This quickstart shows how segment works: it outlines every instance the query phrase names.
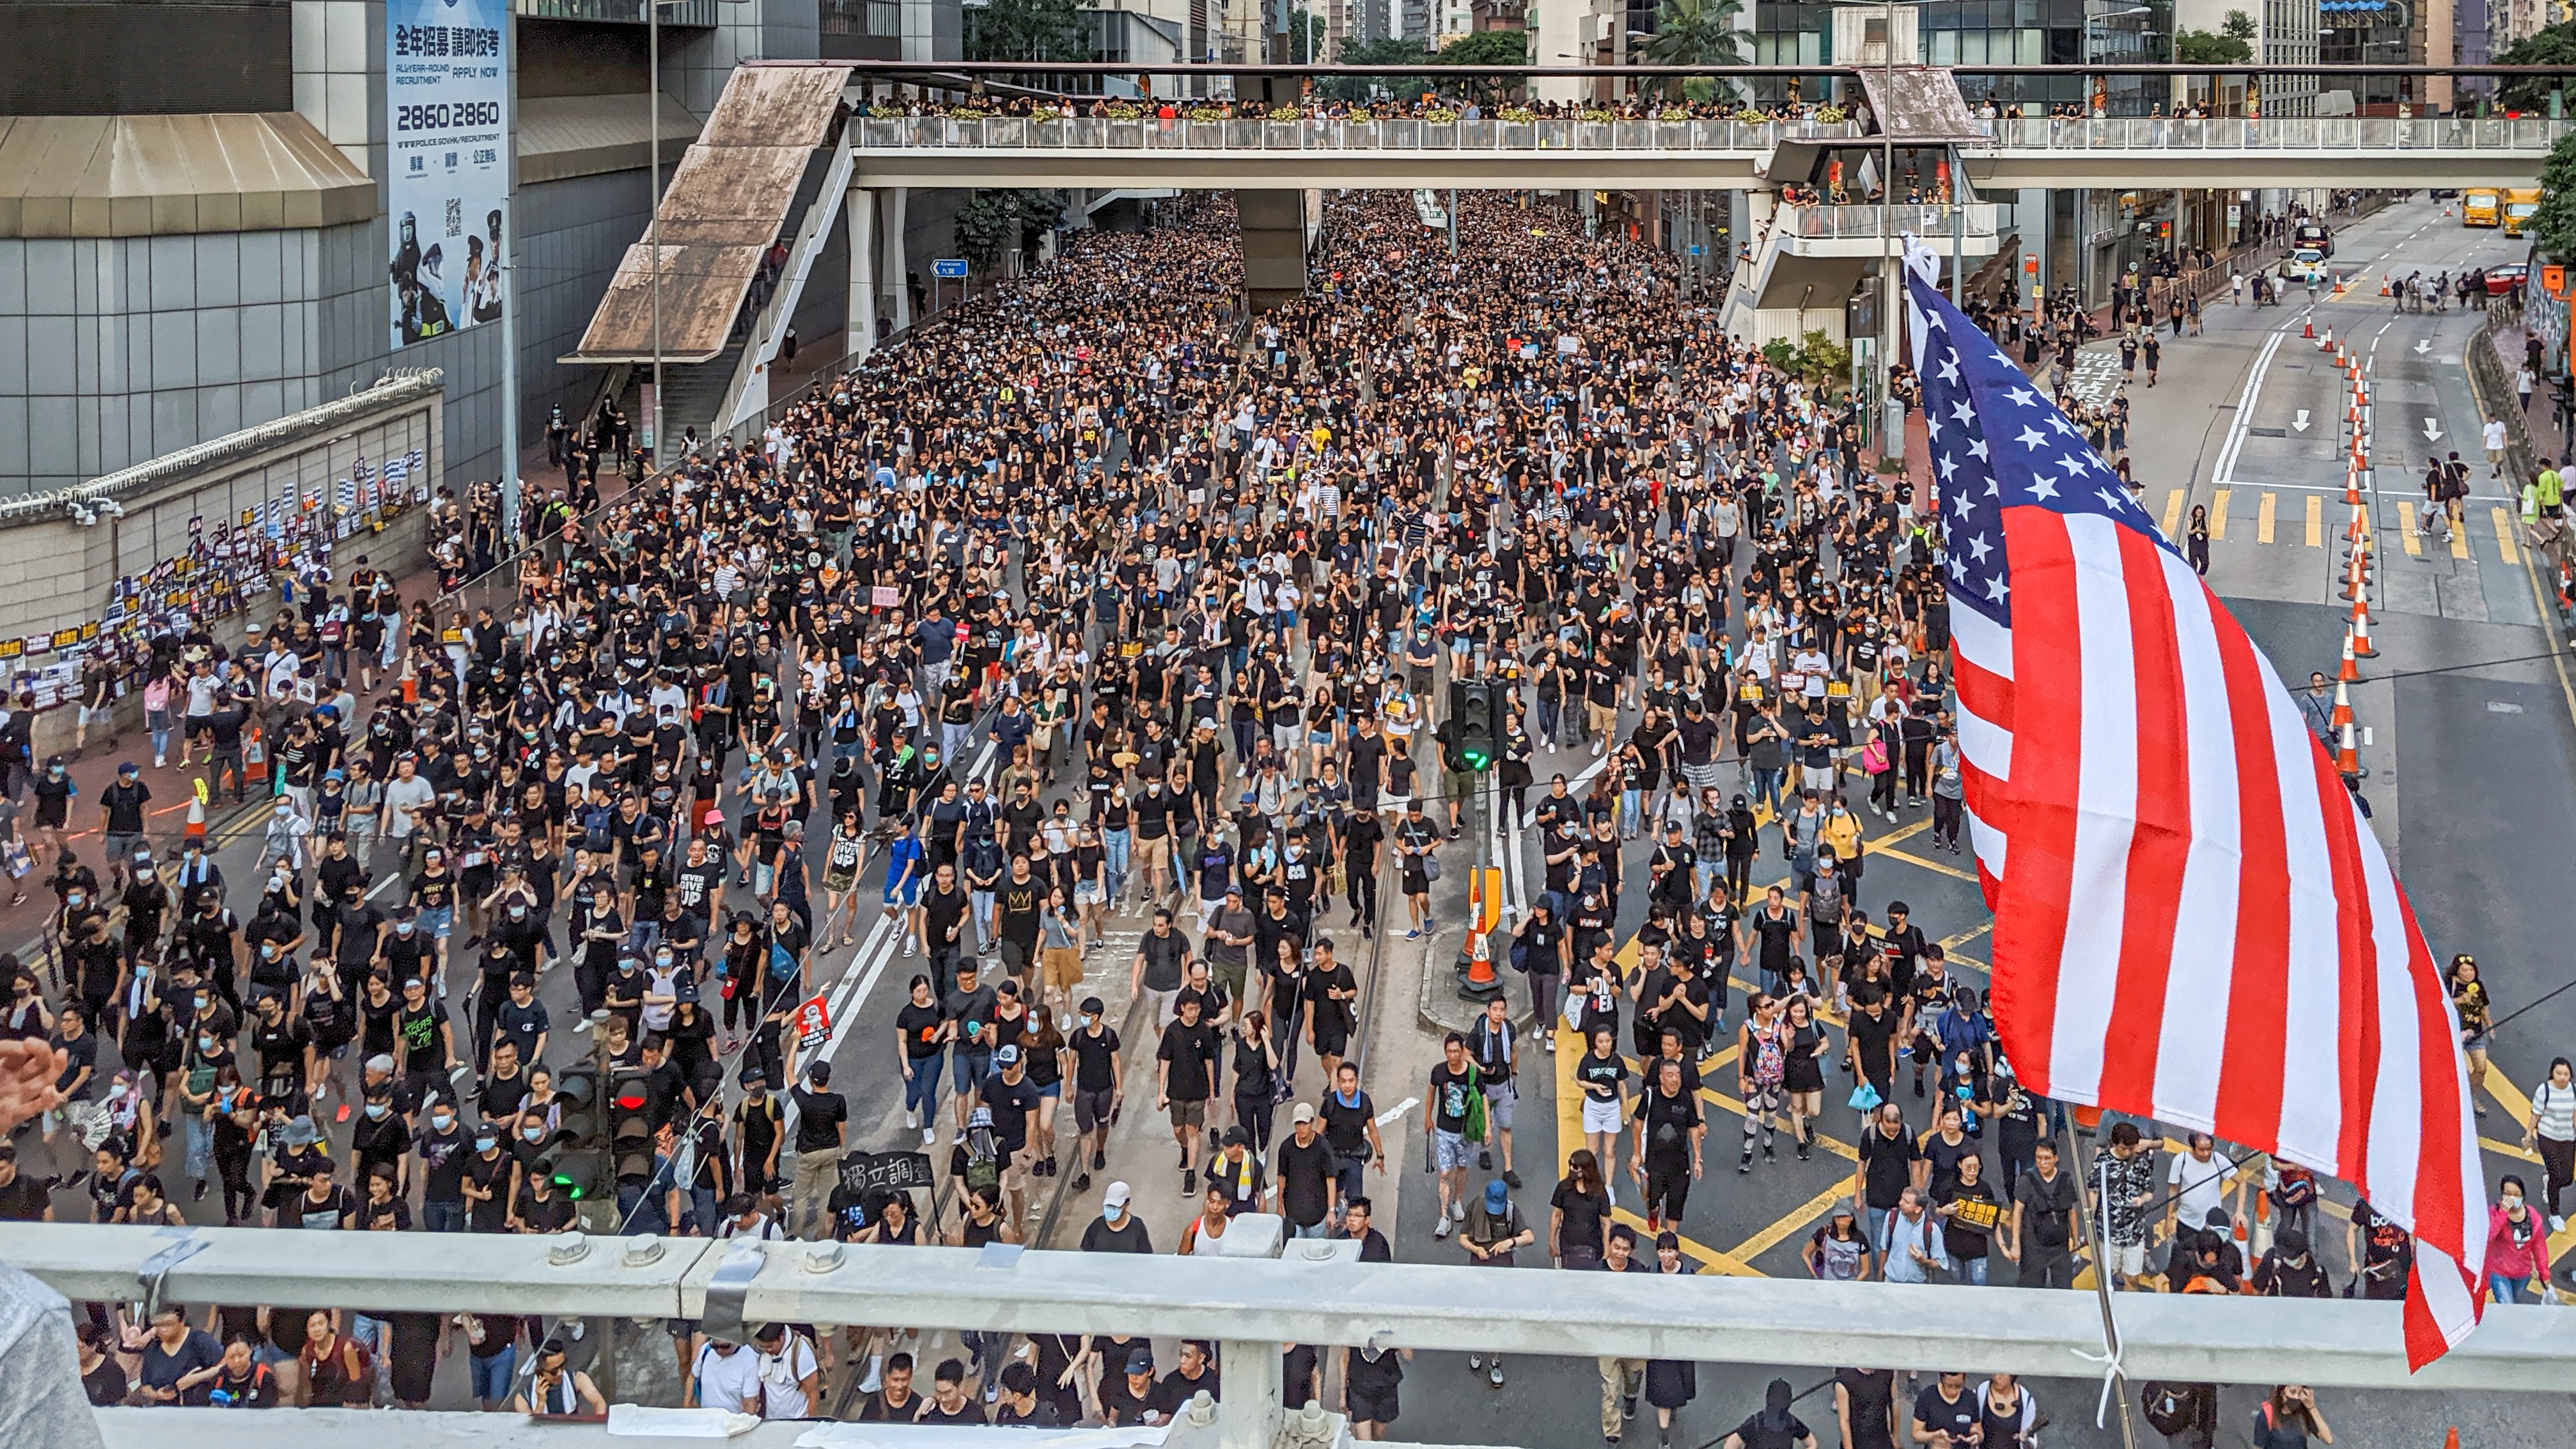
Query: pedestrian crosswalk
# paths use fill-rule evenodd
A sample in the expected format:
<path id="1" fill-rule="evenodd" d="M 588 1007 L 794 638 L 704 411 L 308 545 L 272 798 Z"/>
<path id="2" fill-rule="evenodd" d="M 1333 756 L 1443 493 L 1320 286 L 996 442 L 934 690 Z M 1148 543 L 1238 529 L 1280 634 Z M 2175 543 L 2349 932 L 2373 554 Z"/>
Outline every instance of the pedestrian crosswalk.
<path id="1" fill-rule="evenodd" d="M 2324 551 L 2330 540 L 2340 542 L 2345 528 L 2340 520 L 2329 528 L 2328 518 L 2343 520 L 2346 510 L 2328 491 L 2257 490 L 2221 487 L 2208 492 L 2204 504 L 2208 537 L 2214 543 L 2250 541 L 2258 546 Z M 2484 505 L 2473 499 L 2464 517 L 2439 538 L 2422 532 L 2426 516 L 2422 503 L 2410 498 L 2383 499 L 2376 522 L 2383 533 L 2394 532 L 2405 556 L 2415 559 L 2446 555 L 2455 560 L 2486 559 L 2517 568 L 2521 562 L 2518 521 L 2512 508 L 2502 504 Z M 2160 520 L 2167 536 L 2181 542 L 2191 519 L 2192 493 L 2186 488 L 2172 488 L 2165 495 Z"/>

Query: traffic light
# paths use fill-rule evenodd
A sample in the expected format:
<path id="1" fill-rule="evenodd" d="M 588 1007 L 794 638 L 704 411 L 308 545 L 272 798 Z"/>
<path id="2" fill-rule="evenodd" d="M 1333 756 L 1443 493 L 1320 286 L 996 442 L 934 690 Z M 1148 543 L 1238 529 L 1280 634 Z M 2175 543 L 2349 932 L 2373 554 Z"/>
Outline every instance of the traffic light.
<path id="1" fill-rule="evenodd" d="M 602 1122 L 599 1083 L 596 1070 L 586 1062 L 565 1067 L 555 1080 L 560 1109 L 556 1131 L 544 1145 L 544 1154 L 534 1169 L 552 1176 L 556 1190 L 577 1203 L 591 1197 L 614 1198 Z"/>
<path id="2" fill-rule="evenodd" d="M 623 1176 L 649 1177 L 653 1171 L 655 1136 L 647 1109 L 649 1100 L 642 1071 L 613 1072 L 607 1082 L 607 1100 L 604 1109 L 609 1125 L 609 1147 L 607 1169 L 601 1195 L 612 1203 L 616 1201 L 616 1181 Z"/>
<path id="3" fill-rule="evenodd" d="M 1500 734 L 1495 685 L 1484 679 L 1452 679 L 1450 686 L 1449 723 L 1444 739 L 1448 768 L 1473 774 L 1491 768 L 1497 757 Z"/>

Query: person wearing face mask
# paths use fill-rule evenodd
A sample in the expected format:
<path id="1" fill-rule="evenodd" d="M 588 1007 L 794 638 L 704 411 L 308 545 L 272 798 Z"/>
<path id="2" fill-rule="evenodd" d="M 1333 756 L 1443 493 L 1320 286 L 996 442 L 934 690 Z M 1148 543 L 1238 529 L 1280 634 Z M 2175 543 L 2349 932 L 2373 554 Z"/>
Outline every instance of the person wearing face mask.
<path id="1" fill-rule="evenodd" d="M 1104 1192 L 1102 1215 L 1086 1228 L 1080 1250 L 1089 1253 L 1128 1253 L 1150 1255 L 1154 1252 L 1148 1227 L 1131 1211 L 1131 1189 L 1124 1181 L 1110 1183 Z"/>
<path id="2" fill-rule="evenodd" d="M 2516 1173 L 2501 1176 L 2497 1200 L 2490 1212 L 2485 1268 L 2490 1293 L 2497 1303 L 2547 1302 L 2556 1296 L 2549 1283 L 2548 1229 L 2539 1212 L 2527 1203 L 2525 1181 Z"/>
<path id="3" fill-rule="evenodd" d="M 478 1233 L 498 1233 L 506 1230 L 509 1206 L 516 1194 L 519 1163 L 503 1146 L 506 1121 L 486 1120 L 473 1131 L 473 1154 L 462 1161 L 459 1184 L 465 1210 L 465 1230 Z"/>
<path id="4" fill-rule="evenodd" d="M 452 1233 L 465 1231 L 467 1218 L 463 1181 L 470 1138 L 460 1124 L 456 1105 L 443 1097 L 430 1103 L 424 1124 L 415 1132 L 412 1145 L 419 1161 L 422 1178 L 422 1222 L 427 1231 Z"/>
<path id="5" fill-rule="evenodd" d="M 390 1081 L 368 1088 L 351 1130 L 350 1154 L 356 1171 L 363 1176 L 381 1167 L 393 1171 L 396 1192 L 407 1194 L 409 1183 L 409 1152 L 414 1126 L 411 1116 L 399 1110 Z"/>

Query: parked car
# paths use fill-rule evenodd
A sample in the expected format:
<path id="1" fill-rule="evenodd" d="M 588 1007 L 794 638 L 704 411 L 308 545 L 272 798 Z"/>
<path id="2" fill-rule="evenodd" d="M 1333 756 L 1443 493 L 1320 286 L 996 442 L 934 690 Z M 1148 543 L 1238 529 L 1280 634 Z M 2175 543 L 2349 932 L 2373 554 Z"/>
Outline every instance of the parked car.
<path id="1" fill-rule="evenodd" d="M 2508 294 L 2521 288 L 2526 282 L 2528 275 L 2528 263 L 2515 262 L 2503 264 L 2488 269 L 2486 273 L 2486 288 L 2489 294 L 2499 296 Z"/>

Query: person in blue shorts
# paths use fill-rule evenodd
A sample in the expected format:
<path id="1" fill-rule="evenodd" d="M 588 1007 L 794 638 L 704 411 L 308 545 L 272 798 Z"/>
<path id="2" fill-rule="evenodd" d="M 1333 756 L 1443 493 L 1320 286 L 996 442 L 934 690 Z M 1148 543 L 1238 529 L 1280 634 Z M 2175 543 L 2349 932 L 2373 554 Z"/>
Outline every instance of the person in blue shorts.
<path id="1" fill-rule="evenodd" d="M 903 914 L 905 935 L 902 956 L 913 957 L 918 946 L 915 911 L 924 862 L 923 846 L 909 819 L 898 820 L 896 834 L 888 849 L 885 884 L 881 904 L 889 916 L 900 910 Z"/>

